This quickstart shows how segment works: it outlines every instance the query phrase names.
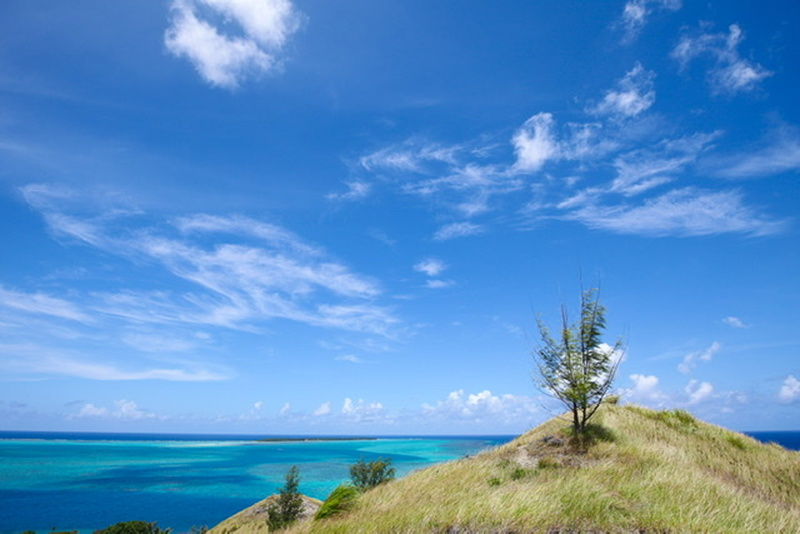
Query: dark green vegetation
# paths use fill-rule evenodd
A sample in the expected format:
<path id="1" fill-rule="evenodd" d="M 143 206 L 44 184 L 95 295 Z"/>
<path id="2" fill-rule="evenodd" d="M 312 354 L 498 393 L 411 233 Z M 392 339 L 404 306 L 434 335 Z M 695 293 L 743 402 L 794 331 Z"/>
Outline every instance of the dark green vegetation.
<path id="1" fill-rule="evenodd" d="M 104 529 L 96 531 L 94 534 L 168 534 L 172 531 L 169 529 L 160 529 L 157 525 L 157 523 L 151 523 L 143 521 L 129 521 L 115 524 Z"/>
<path id="2" fill-rule="evenodd" d="M 394 479 L 396 472 L 395 468 L 391 467 L 391 459 L 386 459 L 380 458 L 370 462 L 366 462 L 362 459 L 354 465 L 350 467 L 350 474 L 353 485 L 361 491 L 366 491 L 390 480 Z"/>
<path id="3" fill-rule="evenodd" d="M 602 333 L 606 326 L 605 308 L 600 304 L 596 289 L 582 291 L 580 306 L 580 318 L 577 324 L 570 325 L 566 308 L 562 307 L 562 322 L 558 337 L 554 338 L 542 320 L 537 321 L 543 345 L 534 353 L 540 377 L 542 389 L 562 402 L 571 413 L 573 429 L 577 437 L 585 432 L 588 422 L 600 406 L 611 387 L 619 360 L 613 357 L 624 349 L 620 341 L 610 348 L 602 343 Z"/>
<path id="4" fill-rule="evenodd" d="M 300 478 L 298 466 L 292 466 L 287 473 L 285 477 L 285 485 L 279 491 L 279 496 L 276 502 L 270 505 L 267 510 L 268 517 L 267 524 L 271 530 L 277 530 L 285 527 L 296 521 L 299 517 L 303 508 L 303 500 L 298 490 Z"/>

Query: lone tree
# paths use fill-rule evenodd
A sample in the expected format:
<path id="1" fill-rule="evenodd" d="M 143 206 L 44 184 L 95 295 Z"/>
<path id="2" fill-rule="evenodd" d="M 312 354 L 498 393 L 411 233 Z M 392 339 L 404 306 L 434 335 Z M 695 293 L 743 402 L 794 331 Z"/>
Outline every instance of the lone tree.
<path id="1" fill-rule="evenodd" d="M 597 410 L 610 389 L 619 363 L 619 358 L 614 357 L 624 349 L 621 340 L 611 347 L 601 342 L 601 335 L 605 327 L 605 308 L 600 304 L 597 289 L 590 289 L 582 292 L 580 322 L 570 325 L 566 308 L 562 306 L 562 322 L 558 338 L 554 338 L 541 320 L 537 320 L 542 343 L 534 354 L 541 380 L 541 387 L 563 403 L 572 412 L 572 427 L 575 435 L 585 435 L 587 423 Z"/>
<path id="2" fill-rule="evenodd" d="M 302 497 L 298 491 L 300 477 L 298 466 L 292 466 L 285 476 L 285 486 L 279 490 L 279 495 L 275 503 L 271 504 L 267 509 L 268 517 L 267 523 L 271 531 L 278 530 L 287 526 L 297 520 L 302 512 L 303 506 L 303 502 Z"/>

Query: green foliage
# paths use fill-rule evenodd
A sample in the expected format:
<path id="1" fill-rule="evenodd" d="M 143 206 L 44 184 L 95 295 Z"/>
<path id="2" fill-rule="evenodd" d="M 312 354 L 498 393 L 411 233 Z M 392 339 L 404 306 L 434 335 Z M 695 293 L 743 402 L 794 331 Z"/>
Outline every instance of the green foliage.
<path id="1" fill-rule="evenodd" d="M 96 531 L 94 534 L 169 534 L 172 529 L 160 529 L 155 522 L 151 523 L 143 521 L 130 521 L 126 522 L 121 522 L 110 526 L 104 529 Z"/>
<path id="2" fill-rule="evenodd" d="M 588 422 L 598 408 L 611 387 L 618 363 L 611 357 L 624 348 L 620 341 L 610 350 L 601 342 L 601 335 L 606 326 L 605 309 L 600 303 L 595 288 L 582 292 L 580 319 L 577 324 L 569 325 L 566 309 L 562 308 L 562 323 L 558 337 L 554 338 L 547 327 L 541 321 L 537 321 L 543 345 L 534 353 L 541 379 L 540 386 L 564 404 L 572 413 L 573 430 L 579 434 L 584 433 Z"/>
<path id="3" fill-rule="evenodd" d="M 487 483 L 491 486 L 493 487 L 500 486 L 502 482 L 501 481 L 500 479 L 496 477 L 491 477 L 493 478 L 488 479 Z"/>
<path id="4" fill-rule="evenodd" d="M 512 480 L 519 480 L 524 478 L 528 475 L 528 471 L 525 469 L 521 467 L 517 467 L 512 471 L 510 476 Z"/>
<path id="5" fill-rule="evenodd" d="M 379 458 L 370 462 L 366 462 L 362 459 L 358 462 L 350 467 L 350 474 L 353 485 L 361 491 L 366 491 L 390 480 L 394 479 L 396 472 L 395 468 L 391 467 L 392 459 L 390 458 L 385 459 Z"/>
<path id="6" fill-rule="evenodd" d="M 355 486 L 347 484 L 343 484 L 334 489 L 333 491 L 323 503 L 315 516 L 315 520 L 322 519 L 333 516 L 350 509 L 355 505 L 361 493 Z"/>
<path id="7" fill-rule="evenodd" d="M 280 494 L 276 503 L 271 504 L 267 509 L 268 517 L 267 523 L 271 531 L 283 528 L 291 524 L 297 520 L 302 512 L 303 504 L 302 498 L 298 490 L 300 477 L 298 466 L 292 466 L 286 474 L 284 487 L 279 490 Z"/>

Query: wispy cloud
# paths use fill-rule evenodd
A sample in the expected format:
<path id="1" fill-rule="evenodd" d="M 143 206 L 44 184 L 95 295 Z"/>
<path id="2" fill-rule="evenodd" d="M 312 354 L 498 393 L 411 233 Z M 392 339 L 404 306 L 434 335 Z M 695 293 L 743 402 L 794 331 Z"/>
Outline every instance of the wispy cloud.
<path id="1" fill-rule="evenodd" d="M 676 11 L 680 9 L 682 4 L 682 0 L 628 0 L 624 6 L 620 21 L 624 33 L 623 42 L 631 42 L 637 38 L 646 24 L 648 19 L 654 11 L 661 10 Z"/>
<path id="2" fill-rule="evenodd" d="M 739 318 L 734 316 L 730 316 L 723 319 L 723 323 L 734 328 L 741 329 L 745 329 L 751 327 Z"/>
<path id="3" fill-rule="evenodd" d="M 740 179 L 760 178 L 779 174 L 800 169 L 800 130 L 786 125 L 781 125 L 773 129 L 764 139 L 754 147 L 750 147 L 737 153 L 718 157 L 708 160 L 705 165 L 714 175 L 725 178 Z"/>
<path id="4" fill-rule="evenodd" d="M 568 220 L 576 220 L 590 227 L 622 234 L 644 235 L 653 237 L 674 236 L 699 236 L 732 233 L 760 236 L 775 234 L 783 230 L 785 223 L 762 216 L 744 203 L 741 193 L 734 191 L 711 191 L 688 187 L 670 191 L 659 196 L 647 199 L 641 204 L 589 205 L 575 210 L 562 217 Z"/>
<path id="5" fill-rule="evenodd" d="M 96 362 L 85 356 L 73 356 L 60 349 L 53 349 L 45 346 L 28 343 L 26 344 L 0 344 L 0 353 L 4 358 L 2 365 L 7 373 L 50 376 L 65 376 L 100 381 L 131 381 L 150 380 L 180 382 L 201 382 L 227 380 L 232 376 L 228 371 L 213 371 L 192 363 L 188 363 L 181 367 L 146 367 L 140 364 L 122 366 L 108 361 L 107 357 L 103 363 Z"/>
<path id="6" fill-rule="evenodd" d="M 656 237 L 668 236 L 687 237 L 730 233 L 763 237 L 784 231 L 787 221 L 768 216 L 760 208 L 749 204 L 742 189 L 729 189 L 707 181 L 708 174 L 733 177 L 749 172 L 770 172 L 800 168 L 800 137 L 785 128 L 780 141 L 763 150 L 722 161 L 718 155 L 726 137 L 724 131 L 681 131 L 658 114 L 648 112 L 655 104 L 655 74 L 636 62 L 599 100 L 583 107 L 586 121 L 559 122 L 552 112 L 535 113 L 513 132 L 503 150 L 495 143 L 468 142 L 448 146 L 414 139 L 376 151 L 360 159 L 360 180 L 400 186 L 395 190 L 427 199 L 439 210 L 448 208 L 456 222 L 440 228 L 433 237 L 438 241 L 481 234 L 502 218 L 489 219 L 489 214 L 516 204 L 522 227 L 534 227 L 539 221 L 574 220 L 590 228 L 617 233 Z M 722 57 L 737 61 L 736 46 L 741 36 L 734 32 Z M 679 3 L 658 3 L 663 7 L 679 8 Z M 648 10 L 657 3 L 637 3 Z"/>
<path id="7" fill-rule="evenodd" d="M 166 419 L 166 417 L 160 416 L 151 411 L 140 408 L 135 401 L 122 399 L 114 402 L 114 407 L 110 408 L 90 403 L 84 403 L 78 413 L 72 415 L 71 418 L 88 418 L 111 419 L 127 421 L 132 421 L 148 419 Z"/>
<path id="8" fill-rule="evenodd" d="M 641 64 L 637 63 L 632 70 L 628 71 L 622 79 L 617 82 L 617 87 L 606 92 L 602 101 L 589 111 L 595 114 L 602 115 L 609 115 L 621 118 L 628 118 L 636 116 L 650 108 L 655 101 L 656 95 L 654 87 L 655 73 L 644 69 Z"/>
<path id="9" fill-rule="evenodd" d="M 0 306 L 31 314 L 39 314 L 86 323 L 93 322 L 86 312 L 81 310 L 73 303 L 66 300 L 47 295 L 40 292 L 30 293 L 7 289 L 0 286 Z"/>
<path id="10" fill-rule="evenodd" d="M 717 352 L 723 347 L 719 342 L 714 341 L 710 347 L 701 351 L 692 352 L 686 355 L 681 363 L 679 364 L 678 369 L 681 373 L 688 374 L 694 369 L 698 361 L 710 361 Z"/>
<path id="11" fill-rule="evenodd" d="M 438 241 L 443 241 L 456 238 L 478 235 L 484 232 L 485 228 L 477 224 L 466 222 L 460 222 L 458 223 L 451 223 L 440 228 L 434 235 L 434 239 Z"/>
<path id="12" fill-rule="evenodd" d="M 682 68 L 686 68 L 690 62 L 700 57 L 709 57 L 714 61 L 708 73 L 708 80 L 713 91 L 718 94 L 732 94 L 751 91 L 756 88 L 761 81 L 774 74 L 759 64 L 741 57 L 738 48 L 744 38 L 742 30 L 736 23 L 729 27 L 728 33 L 701 33 L 695 36 L 684 35 L 672 52 L 672 57 L 678 61 Z"/>
<path id="13" fill-rule="evenodd" d="M 275 70 L 280 65 L 282 49 L 290 36 L 298 29 L 301 18 L 289 0 L 173 0 L 171 7 L 170 25 L 164 36 L 165 45 L 171 54 L 188 59 L 206 81 L 212 85 L 230 89 L 237 88 L 246 77 L 256 76 Z M 230 33 L 235 26 L 239 33 Z"/>

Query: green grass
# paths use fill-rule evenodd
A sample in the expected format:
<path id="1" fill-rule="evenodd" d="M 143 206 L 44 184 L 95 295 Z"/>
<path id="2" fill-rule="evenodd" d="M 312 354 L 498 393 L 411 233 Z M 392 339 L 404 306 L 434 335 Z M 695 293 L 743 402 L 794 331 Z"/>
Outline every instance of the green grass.
<path id="1" fill-rule="evenodd" d="M 349 509 L 329 518 L 297 524 L 290 532 L 378 533 L 383 532 L 475 532 L 500 531 L 547 532 L 563 531 L 646 532 L 800 532 L 800 453 L 762 444 L 748 437 L 697 420 L 688 412 L 677 410 L 658 412 L 639 407 L 608 404 L 597 413 L 589 440 L 580 443 L 570 437 L 562 420 L 554 419 L 502 446 L 473 457 L 434 466 L 366 492 Z"/>

